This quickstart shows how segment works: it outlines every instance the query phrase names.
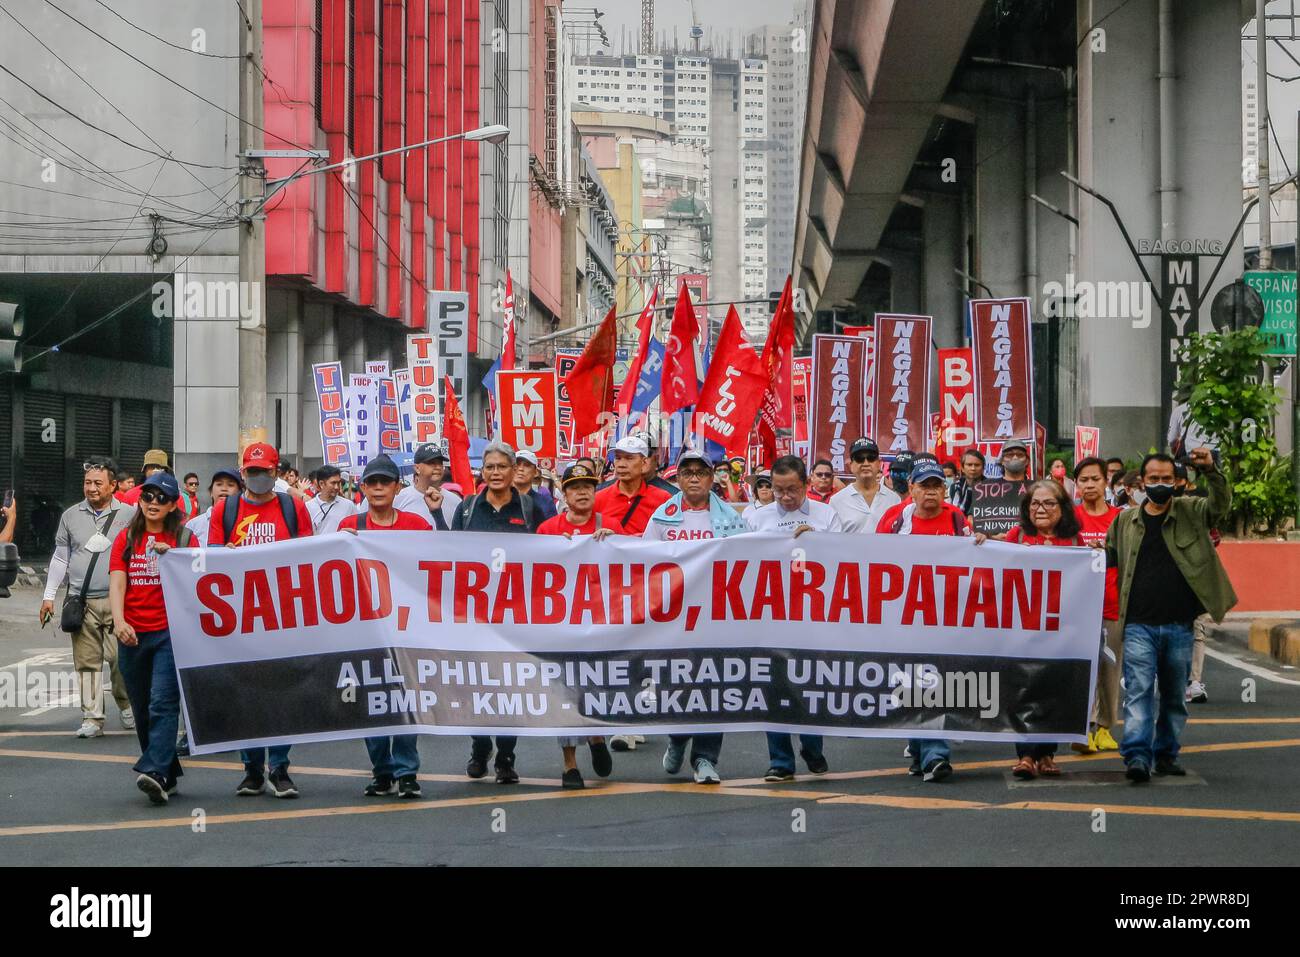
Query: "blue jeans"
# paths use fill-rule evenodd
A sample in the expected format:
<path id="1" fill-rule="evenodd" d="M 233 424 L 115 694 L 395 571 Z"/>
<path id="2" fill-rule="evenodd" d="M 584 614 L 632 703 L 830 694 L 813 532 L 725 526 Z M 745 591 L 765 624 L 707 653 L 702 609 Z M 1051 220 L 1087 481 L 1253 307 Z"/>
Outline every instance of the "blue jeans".
<path id="1" fill-rule="evenodd" d="M 367 737 L 365 742 L 375 777 L 390 776 L 396 778 L 417 774 L 419 769 L 418 736 L 413 734 Z"/>
<path id="2" fill-rule="evenodd" d="M 692 742 L 690 765 L 694 769 L 700 759 L 704 759 L 717 766 L 723 739 L 723 733 L 708 733 L 691 735 L 670 735 L 670 739 L 673 744 L 684 748 L 687 742 Z M 793 755 L 790 755 L 790 762 L 793 769 Z M 820 754 L 820 742 L 816 751 Z"/>
<path id="3" fill-rule="evenodd" d="M 950 748 L 948 740 L 936 739 L 909 739 L 909 745 L 914 759 L 919 759 L 923 771 L 933 760 L 950 760 Z"/>
<path id="4" fill-rule="evenodd" d="M 290 745 L 279 745 L 266 748 L 259 748 L 240 750 L 240 757 L 247 771 L 263 774 L 267 765 L 274 771 L 278 769 L 287 770 L 289 762 Z"/>
<path id="5" fill-rule="evenodd" d="M 767 732 L 767 741 L 771 768 L 792 772 L 795 770 L 795 759 L 791 734 Z M 823 756 L 823 735 L 806 735 L 800 734 L 799 738 L 802 752 L 806 762 L 809 757 L 817 758 Z"/>
<path id="6" fill-rule="evenodd" d="M 1161 625 L 1125 624 L 1123 645 L 1124 705 L 1125 724 L 1120 751 L 1126 764 L 1140 763 L 1150 768 L 1156 759 L 1177 757 L 1180 749 L 1180 738 L 1187 719 L 1185 691 L 1190 671 L 1194 640 L 1192 626 L 1190 622 Z M 1159 683 L 1158 714 L 1154 691 L 1157 676 Z"/>
<path id="7" fill-rule="evenodd" d="M 177 676 L 169 630 L 137 633 L 138 644 L 133 647 L 118 643 L 118 661 L 136 723 L 136 729 L 142 753 L 134 768 L 135 772 L 157 774 L 172 782 L 183 773 L 175 751 L 179 718 L 180 699 Z"/>

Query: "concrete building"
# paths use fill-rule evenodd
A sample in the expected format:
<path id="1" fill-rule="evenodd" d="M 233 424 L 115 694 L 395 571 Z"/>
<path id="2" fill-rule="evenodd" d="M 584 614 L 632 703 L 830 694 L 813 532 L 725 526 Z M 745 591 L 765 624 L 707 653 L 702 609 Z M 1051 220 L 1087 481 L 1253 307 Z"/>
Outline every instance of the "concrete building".
<path id="1" fill-rule="evenodd" d="M 1241 244 L 1226 242 L 1241 212 L 1241 116 L 1239 31 L 1246 20 L 1242 4 L 1192 0 L 1107 0 L 1054 6 L 951 2 L 884 3 L 816 0 L 795 252 L 796 280 L 817 312 L 811 330 L 829 331 L 884 311 L 932 313 L 939 347 L 964 342 L 964 307 L 971 296 L 1032 296 L 1035 304 L 1036 411 L 1052 442 L 1067 442 L 1076 423 L 1101 426 L 1103 451 L 1128 455 L 1162 443 L 1171 376 L 1170 348 L 1179 333 L 1172 319 L 1143 312 L 1141 303 L 1160 302 L 1187 268 L 1203 287 L 1215 260 L 1142 258 L 1158 288 L 1152 294 L 1107 208 L 1058 173 L 1064 169 L 1114 202 L 1136 243 L 1219 239 L 1226 260 L 1219 283 L 1241 275 Z M 1127 306 L 1084 316 L 1063 291 L 1080 285 L 1133 290 Z M 1032 200 L 1034 194 L 1076 218 L 1077 228 Z M 1209 328 L 1208 299 L 1192 327 Z"/>

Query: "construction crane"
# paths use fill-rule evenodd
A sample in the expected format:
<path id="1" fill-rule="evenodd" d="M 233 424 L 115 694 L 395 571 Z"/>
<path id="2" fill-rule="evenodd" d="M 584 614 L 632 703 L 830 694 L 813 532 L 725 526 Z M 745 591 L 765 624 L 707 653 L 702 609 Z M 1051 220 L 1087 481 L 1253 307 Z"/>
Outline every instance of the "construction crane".
<path id="1" fill-rule="evenodd" d="M 700 42 L 703 35 L 703 30 L 700 24 L 696 8 L 696 4 L 695 0 L 689 0 L 691 9 L 692 23 L 690 33 L 694 46 L 694 50 L 696 53 L 700 52 Z"/>
<path id="2" fill-rule="evenodd" d="M 649 55 L 653 54 L 654 38 L 654 0 L 642 0 L 642 18 L 640 51 L 642 55 Z"/>

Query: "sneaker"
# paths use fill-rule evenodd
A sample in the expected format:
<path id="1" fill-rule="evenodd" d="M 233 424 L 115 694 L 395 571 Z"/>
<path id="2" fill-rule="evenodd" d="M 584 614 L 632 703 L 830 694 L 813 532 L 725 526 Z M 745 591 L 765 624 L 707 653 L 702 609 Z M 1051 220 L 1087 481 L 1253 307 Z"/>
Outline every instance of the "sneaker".
<path id="1" fill-rule="evenodd" d="M 1099 727 L 1096 732 L 1095 737 L 1095 746 L 1098 752 L 1115 751 L 1119 751 L 1119 744 L 1114 738 L 1108 728 L 1104 727 Z"/>
<path id="2" fill-rule="evenodd" d="M 123 728 L 127 730 L 134 730 L 136 725 L 132 709 L 129 708 L 121 711 L 120 718 Z"/>
<path id="3" fill-rule="evenodd" d="M 1205 703 L 1209 700 L 1206 688 L 1203 682 L 1193 681 L 1188 684 L 1185 697 L 1188 703 Z"/>
<path id="4" fill-rule="evenodd" d="M 368 797 L 388 796 L 396 793 L 396 783 L 393 777 L 389 775 L 380 775 L 376 774 L 371 781 L 364 789 L 363 794 Z"/>
<path id="5" fill-rule="evenodd" d="M 238 787 L 236 792 L 238 796 L 254 796 L 264 793 L 266 783 L 264 775 L 258 772 L 249 771 Z"/>
<path id="6" fill-rule="evenodd" d="M 1137 761 L 1127 765 L 1126 774 L 1127 779 L 1134 783 L 1147 783 L 1151 778 L 1150 769 L 1143 763 Z"/>
<path id="7" fill-rule="evenodd" d="M 593 771 L 600 777 L 608 777 L 612 772 L 613 765 L 612 758 L 609 748 L 604 741 L 589 743 Z"/>
<path id="8" fill-rule="evenodd" d="M 497 784 L 511 784 L 518 783 L 519 777 L 513 766 L 513 759 L 496 765 L 495 774 L 495 780 Z"/>
<path id="9" fill-rule="evenodd" d="M 178 782 L 174 779 L 164 782 L 164 789 L 166 794 L 170 797 L 178 794 Z"/>
<path id="10" fill-rule="evenodd" d="M 610 746 L 612 750 L 621 752 L 636 750 L 637 745 L 645 743 L 646 739 L 641 735 L 631 734 L 633 735 L 615 735 L 610 740 Z"/>
<path id="11" fill-rule="evenodd" d="M 1074 742 L 1070 745 L 1071 749 L 1077 753 L 1086 754 L 1094 753 L 1100 750 L 1097 746 L 1097 731 L 1089 731 L 1087 741 L 1083 743 Z"/>
<path id="12" fill-rule="evenodd" d="M 1186 776 L 1186 771 L 1184 767 L 1178 763 L 1176 759 L 1172 758 L 1157 758 L 1154 771 L 1155 775 L 1166 776 L 1175 776 L 1179 777 Z"/>
<path id="13" fill-rule="evenodd" d="M 76 733 L 76 737 L 85 739 L 98 737 L 104 735 L 102 725 L 92 720 L 87 719 L 83 721 Z"/>
<path id="14" fill-rule="evenodd" d="M 934 759 L 924 768 L 923 779 L 924 782 L 940 782 L 952 776 L 953 770 L 949 761 L 945 759 Z"/>
<path id="15" fill-rule="evenodd" d="M 911 748 L 909 743 L 905 748 L 903 752 L 903 757 L 908 758 L 914 758 Z"/>
<path id="16" fill-rule="evenodd" d="M 165 805 L 168 801 L 168 793 L 165 780 L 159 775 L 148 773 L 141 773 L 138 777 L 136 783 L 137 787 L 148 796 L 151 803 L 155 805 Z"/>
<path id="17" fill-rule="evenodd" d="M 284 766 L 272 770 L 268 776 L 268 780 L 273 796 L 277 798 L 295 798 L 299 797 L 299 792 Z"/>
<path id="18" fill-rule="evenodd" d="M 914 757 L 912 760 L 908 770 L 909 775 L 916 776 L 921 776 L 923 772 L 919 757 Z"/>
<path id="19" fill-rule="evenodd" d="M 671 775 L 677 774 L 682 768 L 685 757 L 687 742 L 677 742 L 670 739 L 668 746 L 662 758 L 662 764 L 665 772 Z"/>
<path id="20" fill-rule="evenodd" d="M 822 755 L 811 756 L 807 751 L 801 751 L 800 755 L 804 760 L 809 772 L 815 775 L 821 775 L 827 773 L 829 769 L 828 760 Z"/>
<path id="21" fill-rule="evenodd" d="M 487 762 L 492 752 L 490 751 L 481 757 L 472 754 L 472 755 L 466 767 L 466 773 L 469 778 L 474 779 L 481 779 L 486 775 L 488 766 Z"/>
<path id="22" fill-rule="evenodd" d="M 579 770 L 575 768 L 565 770 L 562 775 L 562 787 L 565 789 L 581 789 L 585 788 L 585 783 Z"/>
<path id="23" fill-rule="evenodd" d="M 720 776 L 712 762 L 704 758 L 700 758 L 695 762 L 694 775 L 694 781 L 698 784 L 721 784 Z"/>
<path id="24" fill-rule="evenodd" d="M 190 748 L 187 734 L 184 734 L 178 739 L 175 750 L 178 757 L 187 757 L 190 753 Z"/>
<path id="25" fill-rule="evenodd" d="M 398 795 L 399 799 L 417 799 L 422 797 L 422 791 L 416 774 L 403 775 L 398 781 Z"/>
<path id="26" fill-rule="evenodd" d="M 765 774 L 764 781 L 771 783 L 793 781 L 795 776 L 793 771 L 772 767 Z"/>

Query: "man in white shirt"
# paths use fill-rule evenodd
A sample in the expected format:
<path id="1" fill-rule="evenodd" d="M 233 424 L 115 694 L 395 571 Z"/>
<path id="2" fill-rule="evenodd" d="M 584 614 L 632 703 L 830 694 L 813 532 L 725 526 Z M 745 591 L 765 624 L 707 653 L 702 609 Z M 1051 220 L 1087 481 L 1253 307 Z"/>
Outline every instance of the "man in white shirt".
<path id="1" fill-rule="evenodd" d="M 418 447 L 414 454 L 414 479 L 412 484 L 403 488 L 397 495 L 393 504 L 398 510 L 411 512 L 427 519 L 435 530 L 448 530 L 451 526 L 451 521 L 463 498 L 448 490 L 442 490 L 441 485 L 446 472 L 445 454 L 439 445 L 428 443 Z"/>
<path id="2" fill-rule="evenodd" d="M 770 504 L 746 509 L 742 516 L 751 532 L 770 532 L 791 534 L 796 537 L 806 531 L 844 532 L 844 526 L 838 514 L 829 504 L 808 499 L 808 474 L 803 460 L 790 454 L 777 459 L 771 469 L 772 484 L 775 500 Z"/>
<path id="3" fill-rule="evenodd" d="M 856 482 L 834 494 L 828 503 L 839 517 L 846 533 L 874 534 L 884 512 L 901 501 L 900 496 L 890 488 L 882 487 L 879 448 L 871 438 L 863 437 L 854 441 L 850 449 L 850 457 Z"/>
<path id="4" fill-rule="evenodd" d="M 334 466 L 326 465 L 316 471 L 315 476 L 317 495 L 307 500 L 306 505 L 307 511 L 312 521 L 313 535 L 324 535 L 336 532 L 344 518 L 357 514 L 358 506 L 342 494 L 342 477 L 340 469 Z"/>

